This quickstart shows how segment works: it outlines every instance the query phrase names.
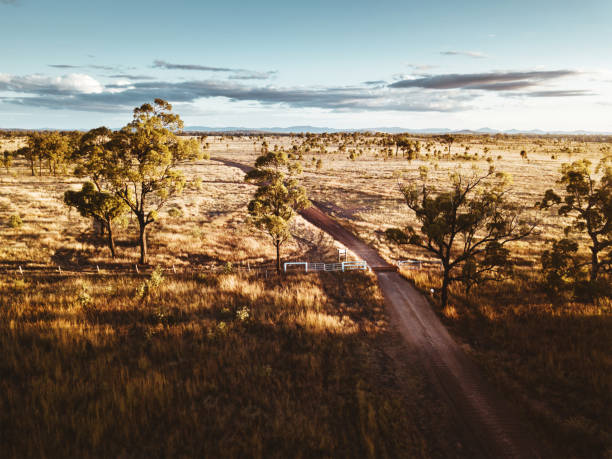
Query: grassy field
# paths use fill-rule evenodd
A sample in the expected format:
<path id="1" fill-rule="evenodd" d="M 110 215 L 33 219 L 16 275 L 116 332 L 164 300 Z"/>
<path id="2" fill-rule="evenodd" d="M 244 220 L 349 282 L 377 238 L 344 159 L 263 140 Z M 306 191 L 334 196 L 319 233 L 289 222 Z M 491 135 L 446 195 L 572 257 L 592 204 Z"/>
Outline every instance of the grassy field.
<path id="1" fill-rule="evenodd" d="M 394 367 L 388 355 L 398 342 L 381 309 L 380 296 L 370 277 L 289 277 L 283 284 L 271 279 L 227 275 L 188 279 L 167 279 L 146 302 L 136 297 L 142 278 L 112 278 L 18 279 L 16 267 L 59 266 L 75 270 L 98 265 L 104 270 L 132 266 L 137 260 L 135 221 L 118 231 L 119 258 L 111 260 L 103 241 L 92 234 L 91 223 L 65 207 L 60 198 L 65 190 L 78 188 L 78 180 L 68 177 L 31 177 L 25 163 L 18 162 L 9 173 L 0 173 L 0 267 L 12 272 L 3 282 L 2 335 L 7 385 L 2 400 L 2 429 L 7 431 L 7 451 L 28 456 L 28 444 L 19 442 L 17 430 L 35 432 L 31 437 L 55 456 L 65 438 L 76 438 L 74 455 L 93 453 L 92 438 L 104 455 L 134 455 L 136 451 L 160 451 L 168 445 L 168 454 L 239 455 L 243 450 L 281 456 L 289 450 L 271 450 L 280 437 L 308 456 L 470 456 L 457 447 L 445 413 L 432 412 L 433 403 L 414 369 Z M 190 164 L 184 169 L 191 183 L 181 198 L 172 203 L 150 233 L 151 264 L 169 267 L 209 269 L 231 262 L 235 266 L 271 266 L 274 253 L 268 239 L 246 224 L 245 207 L 254 189 L 243 182 L 243 173 L 214 159 L 253 164 L 264 139 L 269 147 L 302 152 L 302 181 L 312 199 L 391 260 L 427 256 L 419 251 L 390 246 L 382 236 L 385 228 L 415 223 L 398 191 L 398 181 L 418 176 L 418 167 L 427 165 L 434 181 L 444 188 L 450 171 L 494 167 L 513 176 L 512 200 L 529 210 L 556 181 L 561 164 L 586 157 L 594 163 L 610 151 L 610 139 L 523 137 L 460 137 L 447 157 L 448 146 L 423 136 L 420 158 L 410 161 L 383 144 L 381 136 L 334 136 L 310 138 L 293 136 L 241 137 L 206 137 L 212 160 Z M 604 298 L 595 304 L 551 301 L 541 289 L 539 258 L 549 239 L 560 236 L 567 222 L 551 211 L 541 215 L 538 233 L 514 246 L 515 279 L 474 290 L 468 299 L 460 286 L 454 286 L 448 308 L 433 307 L 460 343 L 480 364 L 488 378 L 534 420 L 534 427 L 552 457 L 609 457 L 612 453 L 612 419 L 608 408 L 612 403 L 612 303 Z M 287 259 L 317 261 L 334 260 L 336 245 L 330 238 L 299 218 L 294 229 L 296 236 L 283 253 Z M 426 292 L 441 285 L 436 271 L 404 271 L 405 276 Z M 31 372 L 38 382 L 31 394 L 19 389 Z M 415 396 L 407 400 L 399 384 L 405 379 Z M 16 213 L 24 222 L 19 229 L 5 224 Z M 76 416 L 53 435 L 62 415 Z M 250 318 L 243 322 L 236 314 L 246 305 Z M 187 435 L 197 419 L 202 425 L 198 435 Z M 282 407 L 270 398 L 271 388 L 280 395 Z M 268 420 L 266 429 L 255 425 L 259 415 Z M 156 436 L 166 439 L 154 445 L 147 440 Z M 77 364 L 79 378 L 68 369 Z M 237 432 L 226 430 L 236 422 Z"/>
<path id="2" fill-rule="evenodd" d="M 455 438 L 446 412 L 429 394 L 419 372 L 410 362 L 398 363 L 393 354 L 402 352 L 401 341 L 389 326 L 380 294 L 372 276 L 363 274 L 310 276 L 292 275 L 282 280 L 228 274 L 187 278 L 154 278 L 145 297 L 140 294 L 145 277 L 81 278 L 42 278 L 29 281 L 3 279 L 0 283 L 0 342 L 2 347 L 0 391 L 0 450 L 8 457 L 470 457 Z"/>

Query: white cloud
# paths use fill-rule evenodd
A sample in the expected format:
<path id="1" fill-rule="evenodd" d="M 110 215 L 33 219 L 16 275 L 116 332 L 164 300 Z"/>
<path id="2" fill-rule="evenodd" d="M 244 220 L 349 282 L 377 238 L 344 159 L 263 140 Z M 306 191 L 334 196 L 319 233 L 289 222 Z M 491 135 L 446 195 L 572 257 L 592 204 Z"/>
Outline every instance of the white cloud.
<path id="1" fill-rule="evenodd" d="M 465 56 L 473 58 L 483 59 L 488 57 L 487 55 L 481 52 L 475 51 L 459 51 L 453 50 L 451 51 L 444 51 L 440 53 L 441 55 L 454 56 Z"/>
<path id="2" fill-rule="evenodd" d="M 98 94 L 104 92 L 104 86 L 98 81 L 89 75 L 76 73 L 55 77 L 37 74 L 21 76 L 16 76 L 5 74 L 0 74 L 0 89 L 14 91 L 14 92 L 70 94 Z"/>

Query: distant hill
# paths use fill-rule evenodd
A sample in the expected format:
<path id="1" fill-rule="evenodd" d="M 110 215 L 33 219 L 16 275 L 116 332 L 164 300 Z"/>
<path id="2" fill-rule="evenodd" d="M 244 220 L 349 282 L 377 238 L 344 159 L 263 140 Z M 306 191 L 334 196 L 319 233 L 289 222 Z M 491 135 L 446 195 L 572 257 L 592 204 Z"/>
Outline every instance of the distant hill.
<path id="1" fill-rule="evenodd" d="M 278 133 L 286 134 L 291 133 L 304 133 L 308 132 L 317 134 L 324 133 L 353 132 L 377 132 L 393 134 L 403 133 L 424 134 L 442 134 L 446 133 L 467 134 L 511 134 L 544 135 L 548 134 L 555 135 L 612 135 L 612 132 L 601 132 L 580 130 L 572 131 L 546 131 L 538 129 L 528 130 L 519 130 L 515 129 L 505 130 L 497 130 L 485 127 L 475 130 L 463 129 L 465 130 L 454 130 L 446 128 L 436 128 L 416 129 L 397 127 L 378 127 L 354 129 L 342 129 L 326 127 L 306 126 L 273 127 L 263 128 L 231 127 L 186 126 L 183 131 L 218 132 L 226 132 L 255 134 Z"/>

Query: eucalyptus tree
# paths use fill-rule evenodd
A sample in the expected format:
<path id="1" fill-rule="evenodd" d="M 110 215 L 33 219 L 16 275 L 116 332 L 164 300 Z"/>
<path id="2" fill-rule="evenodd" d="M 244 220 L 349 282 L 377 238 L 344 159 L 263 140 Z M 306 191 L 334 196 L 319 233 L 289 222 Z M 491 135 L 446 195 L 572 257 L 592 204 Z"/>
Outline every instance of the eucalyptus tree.
<path id="1" fill-rule="evenodd" d="M 578 244 L 578 240 L 572 240 L 571 235 L 573 231 L 587 235 L 590 242 L 589 248 L 590 254 L 590 279 L 592 283 L 597 280 L 602 271 L 607 272 L 612 271 L 612 157 L 605 157 L 594 170 L 591 162 L 585 159 L 562 165 L 561 170 L 561 176 L 557 183 L 563 186 L 564 191 L 561 195 L 552 189 L 546 191 L 542 201 L 537 204 L 543 209 L 558 207 L 558 215 L 572 217 L 572 222 L 566 229 L 565 243 L 554 245 L 553 250 L 557 247 L 564 247 L 573 242 L 572 246 Z"/>
<path id="2" fill-rule="evenodd" d="M 526 237 L 533 231 L 535 224 L 521 217 L 521 209 L 508 201 L 507 196 L 510 185 L 509 176 L 495 172 L 492 167 L 487 173 L 474 172 L 468 176 L 457 172 L 450 174 L 448 189 L 440 189 L 429 183 L 426 167 L 420 168 L 420 178 L 408 184 L 400 184 L 400 190 L 408 207 L 422 226 L 417 230 L 411 226 L 386 229 L 386 236 L 391 242 L 401 245 L 408 244 L 427 251 L 440 260 L 443 272 L 442 276 L 441 301 L 443 306 L 447 306 L 449 285 L 454 281 L 463 281 L 467 291 L 475 284 L 500 278 L 510 268 L 508 244 Z"/>
<path id="3" fill-rule="evenodd" d="M 196 139 L 181 139 L 178 134 L 184 125 L 178 114 L 172 113 L 172 105 L 161 99 L 155 99 L 154 104 L 145 104 L 133 110 L 133 120 L 119 131 L 114 132 L 104 127 L 92 130 L 83 136 L 80 143 L 75 174 L 84 177 L 89 177 L 99 193 L 109 193 L 121 200 L 135 216 L 139 226 L 140 263 L 145 265 L 148 259 L 147 232 L 149 226 L 158 219 L 159 212 L 169 200 L 182 192 L 186 182 L 185 177 L 178 167 L 189 160 L 208 157 L 202 150 L 200 142 Z"/>
<path id="4" fill-rule="evenodd" d="M 113 223 L 124 215 L 128 209 L 124 202 L 112 193 L 99 191 L 94 183 L 90 182 L 85 182 L 80 191 L 69 190 L 64 193 L 64 203 L 69 206 L 76 208 L 81 215 L 85 217 L 91 217 L 98 221 L 106 231 L 108 244 L 112 258 L 116 256 L 113 226 Z"/>
<path id="5" fill-rule="evenodd" d="M 291 238 L 290 225 L 297 212 L 310 206 L 305 189 L 299 185 L 296 177 L 301 171 L 299 164 L 291 162 L 284 151 L 272 151 L 258 157 L 255 163 L 255 168 L 246 174 L 245 181 L 259 185 L 254 197 L 248 204 L 248 209 L 252 223 L 271 238 L 276 251 L 276 269 L 280 274 L 281 268 L 280 251 L 282 244 Z"/>
<path id="6" fill-rule="evenodd" d="M 148 259 L 147 240 L 147 230 L 150 224 L 156 221 L 160 210 L 175 196 L 180 194 L 186 183 L 185 177 L 178 167 L 185 162 L 205 157 L 198 139 L 181 139 L 178 134 L 183 129 L 183 123 L 178 114 L 172 113 L 172 105 L 161 99 L 155 99 L 153 104 L 146 103 L 134 109 L 132 121 L 119 131 L 114 134 L 109 150 L 112 154 L 108 155 L 105 163 L 104 176 L 116 196 L 123 200 L 137 219 L 139 228 L 140 264 L 146 264 Z"/>

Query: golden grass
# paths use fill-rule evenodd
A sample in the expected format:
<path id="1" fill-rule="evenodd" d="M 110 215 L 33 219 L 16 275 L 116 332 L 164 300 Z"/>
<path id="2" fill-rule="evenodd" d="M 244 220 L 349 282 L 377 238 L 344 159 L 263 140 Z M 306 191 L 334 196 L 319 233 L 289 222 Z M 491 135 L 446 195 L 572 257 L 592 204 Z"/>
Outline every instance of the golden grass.
<path id="1" fill-rule="evenodd" d="M 404 457 L 455 456 L 456 438 L 448 434 L 448 414 L 437 408 L 415 368 L 407 369 L 386 357 L 387 348 L 401 341 L 389 329 L 381 297 L 372 276 L 356 273 L 343 275 L 291 275 L 282 281 L 233 275 L 166 279 L 144 299 L 137 294 L 142 278 L 52 278 L 29 281 L 4 279 L 0 282 L 0 367 L 3 373 L 0 382 L 0 447 L 3 457 Z"/>
<path id="2" fill-rule="evenodd" d="M 217 280 L 171 280 L 144 306 L 132 298 L 140 281 L 133 279 L 40 281 L 9 281 L 3 282 L 2 344 L 8 346 L 2 367 L 11 371 L 0 411 L 20 418 L 13 426 L 7 417 L 1 418 L 11 455 L 33 455 L 73 447 L 66 455 L 134 455 L 129 445 L 142 448 L 139 454 L 198 455 L 206 445 L 206 455 L 235 455 L 250 448 L 257 455 L 292 455 L 303 450 L 305 455 L 401 455 L 398 441 L 406 441 L 411 456 L 448 456 L 461 454 L 422 435 L 422 430 L 440 432 L 427 424 L 435 417 L 418 402 L 401 399 L 400 390 L 379 384 L 381 375 L 393 370 L 381 358 L 378 338 L 385 340 L 385 318 L 369 316 L 376 293 L 346 290 L 356 283 L 336 283 L 313 277 L 293 278 L 281 286 L 270 280 L 222 276 Z M 539 258 L 547 240 L 561 235 L 566 222 L 551 211 L 541 215 L 540 232 L 513 247 L 518 273 L 516 280 L 479 289 L 466 301 L 460 286 L 453 286 L 450 306 L 437 312 L 463 346 L 479 361 L 489 378 L 536 419 L 542 441 L 555 456 L 594 457 L 612 454 L 610 407 L 611 344 L 610 304 L 552 304 L 538 286 Z M 419 166 L 428 166 L 433 180 L 444 187 L 449 171 L 492 165 L 514 177 L 513 201 L 529 209 L 555 182 L 560 164 L 585 157 L 596 163 L 611 147 L 598 139 L 514 137 L 462 137 L 451 150 L 469 159 L 434 158 L 434 151 L 445 151 L 447 147 L 423 136 L 422 144 L 430 143 L 429 157 L 411 161 L 385 155 L 377 137 L 342 138 L 333 135 L 304 154 L 302 179 L 311 197 L 390 260 L 424 256 L 422 252 L 390 246 L 381 235 L 385 228 L 415 223 L 397 190 L 397 177 L 416 177 Z M 245 206 L 255 188 L 243 183 L 243 172 L 214 161 L 200 161 L 184 167 L 192 185 L 168 207 L 150 234 L 151 264 L 177 267 L 270 264 L 274 255 L 270 242 L 246 224 Z M 72 178 L 30 177 L 26 164 L 18 161 L 10 174 L 0 170 L 0 267 L 59 265 L 74 268 L 99 265 L 103 268 L 132 265 L 137 259 L 135 223 L 118 231 L 119 258 L 111 261 L 103 241 L 93 236 L 88 222 L 62 205 L 62 193 L 80 184 Z M 284 249 L 285 259 L 332 260 L 336 248 L 330 238 L 298 218 L 295 239 Z M 260 152 L 261 139 L 253 137 L 208 137 L 210 156 L 252 165 Z M 424 292 L 439 285 L 439 277 L 432 271 L 410 272 L 409 276 Z M 269 146 L 290 150 L 305 139 L 291 136 L 265 136 Z M 404 410 L 407 405 L 424 419 L 418 430 Z M 20 214 L 24 224 L 17 230 L 4 224 L 12 214 Z M 346 295 L 362 306 L 360 320 L 352 312 Z M 250 319 L 244 322 L 235 319 L 245 305 Z M 29 446 L 16 432 L 33 432 Z M 184 216 L 171 218 L 167 210 L 178 207 Z M 255 419 L 263 419 L 267 429 L 254 430 Z M 415 388 L 420 387 L 413 373 L 408 373 Z M 146 441 L 157 436 L 165 440 L 156 444 Z M 278 451 L 270 449 L 274 442 L 283 445 Z M 527 150 L 528 160 L 521 159 L 520 150 Z M 351 150 L 363 152 L 352 161 Z"/>
<path id="3" fill-rule="evenodd" d="M 436 308 L 445 324 L 483 368 L 487 376 L 509 397 L 525 408 L 533 420 L 541 440 L 549 451 L 556 451 L 563 457 L 604 457 L 612 451 L 612 416 L 609 408 L 612 404 L 612 360 L 610 356 L 612 341 L 612 301 L 604 299 L 595 304 L 568 303 L 552 304 L 541 288 L 536 273 L 519 272 L 515 278 L 502 283 L 486 285 L 471 292 L 468 301 L 458 284 L 452 287 L 452 304 L 441 310 Z M 441 276 L 435 271 L 406 271 L 402 273 L 424 291 L 441 286 Z"/>

